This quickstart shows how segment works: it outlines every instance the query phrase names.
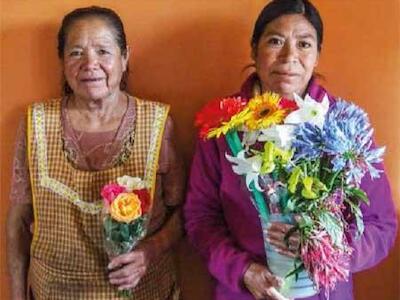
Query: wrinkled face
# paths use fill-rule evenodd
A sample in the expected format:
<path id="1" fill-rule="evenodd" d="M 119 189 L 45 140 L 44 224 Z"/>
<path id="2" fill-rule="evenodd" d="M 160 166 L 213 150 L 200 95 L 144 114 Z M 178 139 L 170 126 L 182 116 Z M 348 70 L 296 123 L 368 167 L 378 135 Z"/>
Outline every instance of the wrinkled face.
<path id="1" fill-rule="evenodd" d="M 123 72 L 127 69 L 128 55 L 123 56 L 115 38 L 115 32 L 103 19 L 93 18 L 78 20 L 72 24 L 67 33 L 63 62 L 64 73 L 67 81 L 73 91 L 76 98 L 88 100 L 93 100 L 104 99 L 116 94 L 120 91 L 120 84 Z"/>
<path id="2" fill-rule="evenodd" d="M 253 56 L 256 66 L 256 70 L 261 81 L 263 91 L 272 91 L 280 94 L 285 97 L 292 99 L 294 92 L 302 96 L 305 91 L 314 69 L 317 64 L 319 55 L 317 41 L 317 32 L 308 20 L 302 14 L 292 14 L 288 15 L 284 15 L 268 23 L 255 49 L 253 49 Z"/>

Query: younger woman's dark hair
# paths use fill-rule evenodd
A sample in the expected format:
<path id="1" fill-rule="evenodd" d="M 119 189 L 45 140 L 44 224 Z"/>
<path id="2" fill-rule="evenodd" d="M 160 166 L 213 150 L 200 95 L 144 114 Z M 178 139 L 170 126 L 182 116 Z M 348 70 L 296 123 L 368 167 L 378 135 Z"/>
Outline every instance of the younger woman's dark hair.
<path id="1" fill-rule="evenodd" d="M 293 14 L 302 14 L 311 24 L 315 29 L 317 33 L 317 39 L 318 51 L 320 51 L 322 46 L 323 38 L 323 23 L 319 13 L 315 6 L 308 0 L 273 0 L 265 6 L 259 15 L 256 21 L 253 32 L 251 40 L 251 46 L 253 50 L 255 50 L 264 31 L 266 26 L 271 22 L 276 19 L 284 15 Z"/>
<path id="2" fill-rule="evenodd" d="M 77 21 L 93 17 L 103 19 L 113 30 L 115 39 L 123 56 L 127 56 L 127 46 L 126 37 L 123 24 L 121 19 L 116 12 L 111 9 L 97 6 L 89 6 L 91 7 L 78 8 L 65 15 L 62 21 L 58 34 L 58 56 L 62 61 L 64 54 L 65 46 L 68 32 L 73 23 Z M 125 90 L 127 85 L 127 78 L 129 72 L 127 68 L 122 77 L 120 85 L 121 90 Z M 63 87 L 63 94 L 68 95 L 74 93 L 64 78 Z"/>

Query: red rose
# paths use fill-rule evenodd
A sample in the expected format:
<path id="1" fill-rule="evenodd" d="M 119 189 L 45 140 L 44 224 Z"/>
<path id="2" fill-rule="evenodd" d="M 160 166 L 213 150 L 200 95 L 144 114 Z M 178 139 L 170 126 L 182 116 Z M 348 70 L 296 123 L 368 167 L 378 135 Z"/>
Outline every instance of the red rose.
<path id="1" fill-rule="evenodd" d="M 142 214 L 147 214 L 150 208 L 150 195 L 147 189 L 141 189 L 139 190 L 134 190 L 133 193 L 135 193 L 139 198 L 141 202 L 141 206 Z"/>

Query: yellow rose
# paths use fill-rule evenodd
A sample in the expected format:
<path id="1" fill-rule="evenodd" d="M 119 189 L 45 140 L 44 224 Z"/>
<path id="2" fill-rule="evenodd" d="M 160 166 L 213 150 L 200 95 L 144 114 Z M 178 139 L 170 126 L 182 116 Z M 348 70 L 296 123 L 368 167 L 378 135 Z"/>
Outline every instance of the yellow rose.
<path id="1" fill-rule="evenodd" d="M 111 203 L 110 210 L 111 217 L 117 221 L 122 222 L 129 223 L 138 218 L 142 215 L 141 204 L 140 200 L 136 194 L 132 193 L 122 193 L 117 196 L 115 200 Z"/>

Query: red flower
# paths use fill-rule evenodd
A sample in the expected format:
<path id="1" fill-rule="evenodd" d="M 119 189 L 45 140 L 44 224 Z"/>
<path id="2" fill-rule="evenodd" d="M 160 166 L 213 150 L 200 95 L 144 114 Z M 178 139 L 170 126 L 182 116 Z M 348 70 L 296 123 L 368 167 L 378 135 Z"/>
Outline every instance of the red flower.
<path id="1" fill-rule="evenodd" d="M 134 193 L 139 197 L 141 204 L 141 206 L 142 214 L 146 214 L 149 211 L 151 202 L 150 199 L 150 195 L 147 189 L 142 189 L 138 190 L 134 190 L 133 193 Z"/>
<path id="2" fill-rule="evenodd" d="M 231 98 L 217 99 L 213 100 L 208 103 L 196 114 L 195 123 L 196 126 L 200 127 L 200 137 L 205 138 L 210 129 L 220 126 L 222 122 L 226 122 L 230 120 L 232 116 L 241 111 L 246 104 L 247 100 L 240 97 L 229 97 Z"/>
<path id="3" fill-rule="evenodd" d="M 289 99 L 283 98 L 282 97 L 279 103 L 279 107 L 290 111 L 293 111 L 298 109 L 298 107 L 295 101 Z"/>

